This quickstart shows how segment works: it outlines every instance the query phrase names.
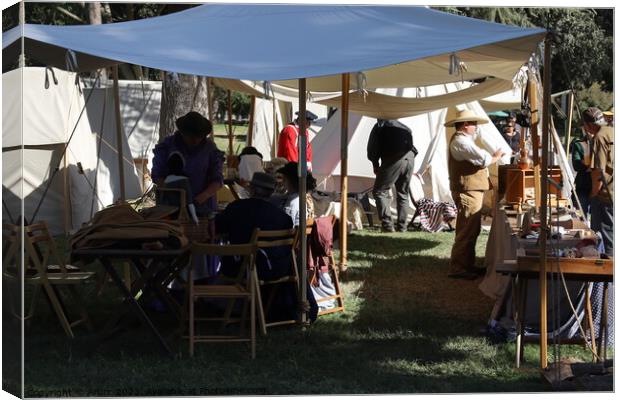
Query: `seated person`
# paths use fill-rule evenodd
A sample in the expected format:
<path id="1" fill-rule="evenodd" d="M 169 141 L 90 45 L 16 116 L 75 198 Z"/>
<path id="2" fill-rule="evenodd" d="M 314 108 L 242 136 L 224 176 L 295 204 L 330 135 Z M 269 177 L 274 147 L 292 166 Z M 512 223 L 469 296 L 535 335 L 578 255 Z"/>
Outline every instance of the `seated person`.
<path id="1" fill-rule="evenodd" d="M 276 186 L 275 178 L 266 173 L 256 172 L 250 182 L 250 198 L 237 200 L 229 204 L 223 212 L 217 215 L 215 220 L 216 232 L 228 235 L 230 244 L 242 244 L 250 241 L 254 229 L 258 228 L 262 230 L 276 230 L 289 229 L 293 226 L 291 218 L 279 208 L 268 201 Z M 259 279 L 264 280 L 272 280 L 285 276 L 290 275 L 292 266 L 292 249 L 286 246 L 261 249 L 256 254 L 256 266 Z M 279 320 L 296 318 L 297 310 L 297 298 L 295 284 L 291 282 L 285 286 L 287 290 L 280 290 L 271 309 L 271 315 L 266 318 Z M 232 257 L 223 257 L 220 271 L 224 276 L 236 278 L 239 273 L 239 262 Z M 310 291 L 308 291 L 308 300 L 310 304 L 310 319 L 315 320 L 318 307 Z"/>
<path id="2" fill-rule="evenodd" d="M 252 177 L 255 172 L 265 172 L 263 168 L 263 158 L 261 153 L 257 151 L 255 147 L 248 146 L 243 149 L 239 156 L 239 174 L 240 182 L 242 186 L 247 187 Z"/>
<path id="3" fill-rule="evenodd" d="M 275 179 L 266 173 L 256 172 L 250 182 L 250 198 L 237 200 L 229 203 L 225 210 L 216 216 L 215 223 L 216 232 L 220 234 L 227 234 L 230 244 L 239 244 L 248 243 L 255 228 L 263 230 L 276 230 L 289 229 L 293 227 L 290 217 L 280 209 L 268 201 L 275 188 Z M 291 249 L 274 247 L 258 253 L 256 262 L 259 279 L 275 279 L 289 274 L 291 267 Z M 237 277 L 239 265 L 232 259 L 225 258 L 222 262 L 221 272 L 225 275 L 231 277 Z"/>
<path id="4" fill-rule="evenodd" d="M 284 190 L 284 194 L 272 197 L 271 201 L 282 209 L 290 216 L 293 221 L 294 226 L 299 226 L 299 179 L 297 175 L 297 162 L 289 162 L 284 166 L 277 170 L 277 178 Z M 306 183 L 306 218 L 314 218 L 314 210 L 312 197 L 308 194 L 316 188 L 316 181 L 310 172 L 308 173 Z"/>
<path id="5" fill-rule="evenodd" d="M 184 172 L 185 164 L 185 160 L 183 156 L 180 152 L 175 151 L 170 154 L 167 161 L 168 172 L 169 172 L 163 182 L 163 188 L 181 189 L 185 191 L 188 211 L 191 218 L 194 223 L 198 224 L 198 219 L 195 206 L 193 203 L 193 196 L 189 179 Z M 163 192 L 158 195 L 157 203 L 165 205 L 181 206 L 181 201 L 179 193 Z"/>

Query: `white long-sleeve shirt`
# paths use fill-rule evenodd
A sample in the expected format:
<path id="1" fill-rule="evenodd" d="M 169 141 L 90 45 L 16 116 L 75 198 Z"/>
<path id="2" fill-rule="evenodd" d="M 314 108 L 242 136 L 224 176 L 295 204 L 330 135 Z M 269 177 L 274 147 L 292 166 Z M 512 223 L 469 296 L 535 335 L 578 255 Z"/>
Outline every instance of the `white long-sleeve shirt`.
<path id="1" fill-rule="evenodd" d="M 456 161 L 468 161 L 477 166 L 488 167 L 492 162 L 492 155 L 487 152 L 476 145 L 473 136 L 468 134 L 463 134 L 461 135 L 457 135 L 451 142 L 449 149 L 452 156 Z"/>

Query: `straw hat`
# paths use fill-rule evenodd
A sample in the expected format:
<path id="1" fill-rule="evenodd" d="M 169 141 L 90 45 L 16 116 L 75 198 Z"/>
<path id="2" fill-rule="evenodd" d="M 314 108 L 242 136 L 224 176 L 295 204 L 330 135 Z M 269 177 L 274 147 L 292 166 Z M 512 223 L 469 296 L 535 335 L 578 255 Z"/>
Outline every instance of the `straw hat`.
<path id="1" fill-rule="evenodd" d="M 605 116 L 614 116 L 614 107 L 611 107 L 610 110 L 606 111 L 605 110 L 602 114 Z"/>
<path id="2" fill-rule="evenodd" d="M 461 111 L 459 111 L 454 119 L 450 120 L 443 125 L 446 127 L 453 127 L 456 123 L 463 122 L 476 122 L 480 124 L 484 124 L 490 122 L 487 118 L 478 115 L 474 112 L 468 109 Z"/>

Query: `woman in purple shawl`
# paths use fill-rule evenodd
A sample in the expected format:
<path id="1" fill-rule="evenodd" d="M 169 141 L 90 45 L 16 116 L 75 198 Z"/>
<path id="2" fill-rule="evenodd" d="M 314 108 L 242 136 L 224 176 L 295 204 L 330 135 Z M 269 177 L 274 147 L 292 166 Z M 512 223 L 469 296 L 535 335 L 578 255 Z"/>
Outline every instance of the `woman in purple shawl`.
<path id="1" fill-rule="evenodd" d="M 151 173 L 154 182 L 161 185 L 169 173 L 168 168 L 168 158 L 170 154 L 176 151 L 182 154 L 185 159 L 184 175 L 189 178 L 198 217 L 206 217 L 217 209 L 216 193 L 223 184 L 223 153 L 218 150 L 214 142 L 206 138 L 212 131 L 212 123 L 198 112 L 192 111 L 176 120 L 177 131 L 171 136 L 167 137 L 154 147 L 153 167 Z"/>

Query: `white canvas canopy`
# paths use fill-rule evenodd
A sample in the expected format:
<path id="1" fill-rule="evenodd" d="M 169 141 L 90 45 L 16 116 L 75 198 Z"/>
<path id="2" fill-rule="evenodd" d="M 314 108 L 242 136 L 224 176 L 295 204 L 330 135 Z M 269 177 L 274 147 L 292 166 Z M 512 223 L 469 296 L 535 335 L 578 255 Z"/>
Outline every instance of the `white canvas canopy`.
<path id="1" fill-rule="evenodd" d="M 19 38 L 24 32 L 26 54 L 49 65 L 66 67 L 68 58 L 75 70 L 90 70 L 119 61 L 182 73 L 224 78 L 274 81 L 283 80 L 284 85 L 296 87 L 297 83 L 286 80 L 308 77 L 307 89 L 314 91 L 337 91 L 341 89 L 339 74 L 349 72 L 363 72 L 354 82 L 369 88 L 390 87 L 416 87 L 492 76 L 509 80 L 530 56 L 544 36 L 546 31 L 536 28 L 527 29 L 453 15 L 417 6 L 337 6 L 238 4 L 207 4 L 184 11 L 160 17 L 119 23 L 81 26 L 47 26 L 27 24 L 3 33 L 4 60 L 8 63 L 15 62 L 19 53 Z M 312 52 L 293 52 L 310 38 L 320 46 L 320 59 Z M 460 62 L 466 63 L 466 69 L 460 69 Z"/>
<path id="2" fill-rule="evenodd" d="M 53 71 L 57 84 L 51 71 L 44 68 L 32 67 L 3 73 L 3 132 L 2 136 L 3 188 L 3 220 L 15 220 L 20 214 L 20 197 L 24 198 L 24 217 L 31 220 L 37 208 L 36 220 L 47 220 L 53 233 L 75 230 L 90 219 L 93 213 L 117 200 L 120 194 L 120 183 L 118 168 L 116 134 L 111 96 L 99 89 L 94 92 L 85 108 L 89 90 L 82 92 L 76 83 L 75 74 L 57 70 Z M 138 197 L 141 193 L 133 163 L 130 159 L 125 162 L 125 184 L 128 197 Z M 23 122 L 18 105 L 13 99 L 23 93 Z M 126 141 L 123 141 L 125 154 L 131 154 Z M 107 105 L 108 113 L 102 112 L 104 101 Z M 66 160 L 61 159 L 66 146 Z M 23 139 L 24 152 L 19 151 Z M 58 165 L 59 172 L 53 172 Z"/>

